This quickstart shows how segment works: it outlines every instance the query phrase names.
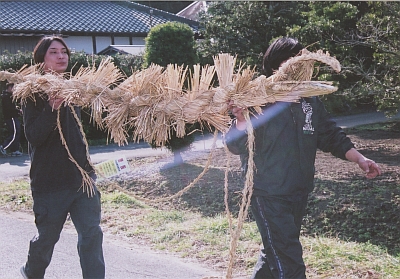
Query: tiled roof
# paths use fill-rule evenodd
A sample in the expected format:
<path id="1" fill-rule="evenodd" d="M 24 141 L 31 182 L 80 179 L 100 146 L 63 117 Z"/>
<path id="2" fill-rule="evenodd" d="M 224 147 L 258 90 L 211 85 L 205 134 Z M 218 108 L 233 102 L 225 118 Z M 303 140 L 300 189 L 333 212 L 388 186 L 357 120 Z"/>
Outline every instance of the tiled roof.
<path id="1" fill-rule="evenodd" d="M 195 30 L 198 23 L 179 16 L 142 5 L 125 1 L 0 1 L 0 33 L 48 33 L 61 31 L 64 34 L 85 33 L 104 34 L 141 34 L 146 33 L 150 30 L 150 25 L 153 26 L 171 21 L 176 21 L 189 24 Z"/>
<path id="2" fill-rule="evenodd" d="M 126 54 L 133 54 L 137 55 L 141 52 L 144 52 L 145 45 L 111 45 L 106 48 L 96 54 L 106 54 L 108 55 L 117 53 Z"/>

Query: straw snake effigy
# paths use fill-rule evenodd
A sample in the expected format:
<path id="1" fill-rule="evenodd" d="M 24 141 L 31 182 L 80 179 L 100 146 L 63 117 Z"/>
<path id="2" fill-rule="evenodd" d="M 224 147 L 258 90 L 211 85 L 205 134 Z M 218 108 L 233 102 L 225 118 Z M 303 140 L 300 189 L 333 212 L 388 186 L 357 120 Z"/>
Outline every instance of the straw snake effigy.
<path id="1" fill-rule="evenodd" d="M 254 108 L 257 113 L 262 113 L 261 106 L 279 101 L 297 102 L 300 98 L 328 94 L 338 90 L 331 82 L 311 81 L 315 62 L 322 62 L 338 72 L 342 69 L 337 59 L 322 51 L 310 52 L 304 48 L 301 54 L 288 60 L 282 64 L 278 71 L 268 78 L 262 75 L 257 77 L 254 68 L 241 66 L 236 70 L 236 58 L 228 54 L 220 54 L 214 57 L 214 66 L 193 65 L 193 73 L 184 67 L 170 64 L 166 68 L 152 64 L 149 68 L 135 72 L 125 79 L 121 72 L 116 68 L 110 58 L 103 60 L 98 67 L 81 68 L 75 75 L 46 74 L 42 73 L 40 65 L 26 66 L 15 73 L 0 70 L 0 79 L 15 83 L 13 97 L 23 103 L 29 98 L 34 98 L 35 93 L 64 99 L 67 106 L 75 105 L 90 108 L 94 122 L 109 132 L 111 138 L 120 145 L 128 142 L 128 131 L 133 128 L 133 141 L 143 140 L 163 147 L 170 138 L 173 129 L 178 137 L 185 137 L 185 124 L 199 123 L 215 129 L 213 150 L 217 131 L 224 133 L 229 129 L 230 121 L 228 102 L 244 109 L 244 115 L 247 121 L 249 161 L 240 209 L 235 228 L 227 204 L 227 175 L 225 175 L 225 201 L 227 214 L 229 219 L 231 239 L 229 264 L 227 269 L 226 278 L 232 278 L 236 247 L 249 206 L 252 193 L 254 162 L 253 163 L 254 136 L 248 108 Z M 83 188 L 93 195 L 92 184 L 86 173 L 80 169 L 83 177 Z M 177 197 L 195 184 L 208 168 L 211 156 L 206 167 L 196 180 L 172 197 Z M 57 125 L 62 141 L 63 139 L 61 125 Z M 212 86 L 216 73 L 218 86 Z M 63 143 L 68 151 L 68 147 L 64 139 Z M 107 116 L 102 118 L 104 111 Z M 186 83 L 188 88 L 184 88 Z"/>

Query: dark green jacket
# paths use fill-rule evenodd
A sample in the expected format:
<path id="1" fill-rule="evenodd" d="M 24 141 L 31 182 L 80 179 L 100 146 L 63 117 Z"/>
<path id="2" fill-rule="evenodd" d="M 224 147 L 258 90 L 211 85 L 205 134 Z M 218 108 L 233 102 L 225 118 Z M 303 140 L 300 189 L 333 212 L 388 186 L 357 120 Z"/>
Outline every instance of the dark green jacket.
<path id="1" fill-rule="evenodd" d="M 27 99 L 26 104 L 23 105 L 23 115 L 25 126 L 25 133 L 29 146 L 29 151 L 31 162 L 30 174 L 32 191 L 45 192 L 74 188 L 79 189 L 82 184 L 82 175 L 76 166 L 70 159 L 66 149 L 61 140 L 59 132 L 57 128 L 57 110 L 52 110 L 47 100 L 37 96 L 35 100 Z M 78 125 L 70 108 L 64 106 L 60 108 L 60 115 L 62 131 L 68 147 L 71 154 L 78 164 L 95 178 L 95 174 L 86 157 L 86 147 Z M 80 108 L 75 108 L 76 113 L 80 118 Z"/>
<path id="2" fill-rule="evenodd" d="M 263 196 L 300 195 L 310 193 L 314 187 L 314 166 L 317 149 L 331 153 L 338 158 L 345 159 L 345 153 L 354 146 L 341 128 L 337 127 L 335 122 L 330 117 L 319 98 L 314 97 L 304 99 L 311 106 L 302 107 L 302 103 L 289 103 L 279 102 L 263 108 L 264 113 L 252 119 L 255 135 L 255 151 L 254 160 L 256 168 L 254 175 L 254 194 Z M 228 148 L 233 154 L 240 155 L 243 169 L 247 169 L 248 152 L 247 147 L 247 133 L 237 130 L 234 123 L 226 135 L 226 141 Z M 307 112 L 310 118 L 306 127 L 306 116 Z"/>

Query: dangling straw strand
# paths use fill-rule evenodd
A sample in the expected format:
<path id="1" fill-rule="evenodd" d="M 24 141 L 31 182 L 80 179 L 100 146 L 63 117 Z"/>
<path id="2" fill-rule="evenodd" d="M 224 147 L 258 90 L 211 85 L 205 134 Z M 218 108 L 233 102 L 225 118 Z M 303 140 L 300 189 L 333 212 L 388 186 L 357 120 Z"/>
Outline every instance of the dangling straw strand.
<path id="1" fill-rule="evenodd" d="M 80 166 L 79 165 L 73 157 L 69 149 L 63 134 L 62 131 L 61 123 L 60 118 L 60 108 L 57 112 L 57 127 L 59 132 L 60 138 L 68 154 L 69 158 L 76 166 L 80 172 L 82 176 L 82 183 L 81 187 L 82 187 L 84 192 L 87 191 L 89 197 L 91 197 L 96 194 L 95 193 L 93 185 L 93 180 L 85 170 Z M 72 110 L 71 106 L 67 106 Z"/>
<path id="2" fill-rule="evenodd" d="M 87 160 L 90 166 L 92 167 L 93 171 L 95 171 L 95 168 L 92 162 L 90 157 L 88 144 L 85 133 L 83 129 L 83 126 L 81 121 L 73 108 L 71 108 L 71 111 L 77 123 L 81 133 L 82 137 L 83 140 L 85 145 L 86 153 Z"/>
<path id="3" fill-rule="evenodd" d="M 231 214 L 229 207 L 228 200 L 229 199 L 228 192 L 228 175 L 230 170 L 231 154 L 226 144 L 224 144 L 224 148 L 227 159 L 226 167 L 224 177 L 224 199 L 226 214 L 228 219 L 229 225 L 229 229 L 230 235 L 233 235 L 233 222 Z"/>
<path id="4" fill-rule="evenodd" d="M 242 229 L 245 218 L 246 219 L 251 200 L 252 195 L 253 191 L 253 175 L 255 170 L 254 159 L 254 131 L 251 123 L 249 113 L 247 109 L 244 114 L 247 124 L 247 128 L 246 128 L 248 136 L 248 151 L 249 155 L 248 162 L 248 168 L 246 173 L 246 177 L 245 186 L 243 190 L 241 204 L 237 221 L 238 223 L 231 240 L 230 247 L 229 261 L 226 276 L 227 279 L 231 279 L 233 272 L 233 266 L 236 259 L 236 251 L 237 243 L 239 239 Z"/>

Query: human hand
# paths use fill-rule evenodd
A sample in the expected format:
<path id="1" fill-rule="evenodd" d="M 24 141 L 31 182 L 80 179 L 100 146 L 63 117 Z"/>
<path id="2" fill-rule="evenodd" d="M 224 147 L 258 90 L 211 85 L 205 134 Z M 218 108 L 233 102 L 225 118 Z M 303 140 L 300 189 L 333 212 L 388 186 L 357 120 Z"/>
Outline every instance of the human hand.
<path id="1" fill-rule="evenodd" d="M 236 106 L 237 105 L 234 105 L 233 101 L 229 101 L 228 106 L 228 108 L 231 112 L 236 118 L 237 120 L 241 122 L 245 122 L 246 121 L 243 113 L 244 109 Z"/>
<path id="2" fill-rule="evenodd" d="M 377 164 L 373 161 L 367 158 L 365 158 L 365 159 L 358 162 L 359 167 L 366 173 L 366 178 L 371 179 L 375 178 L 376 176 L 381 175 L 381 170 L 378 164 Z"/>
<path id="3" fill-rule="evenodd" d="M 52 108 L 58 110 L 60 108 L 64 101 L 64 98 L 54 97 L 50 97 L 49 99 L 49 103 Z"/>
<path id="4" fill-rule="evenodd" d="M 246 130 L 247 126 L 247 123 L 243 113 L 244 109 L 236 106 L 234 105 L 233 101 L 229 101 L 228 106 L 228 107 L 231 112 L 236 118 L 236 128 L 239 130 Z"/>
<path id="5" fill-rule="evenodd" d="M 354 148 L 352 148 L 346 152 L 345 157 L 350 161 L 357 163 L 360 168 L 365 172 L 368 179 L 372 179 L 379 175 L 381 175 L 381 170 L 380 168 L 374 161 L 367 158 L 360 153 Z"/>

